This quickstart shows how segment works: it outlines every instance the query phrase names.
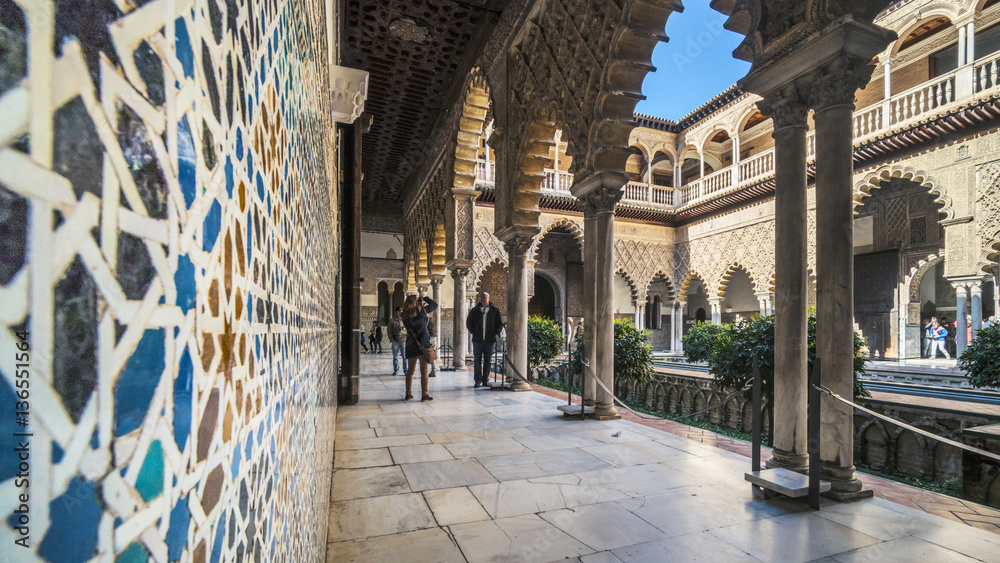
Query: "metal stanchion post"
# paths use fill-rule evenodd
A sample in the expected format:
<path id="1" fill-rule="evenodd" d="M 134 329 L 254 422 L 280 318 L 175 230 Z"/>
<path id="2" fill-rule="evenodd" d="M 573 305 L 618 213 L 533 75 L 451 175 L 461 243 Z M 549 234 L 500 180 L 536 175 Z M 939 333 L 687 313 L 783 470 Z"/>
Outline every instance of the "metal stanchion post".
<path id="1" fill-rule="evenodd" d="M 815 358 L 813 365 L 813 370 L 809 377 L 807 424 L 807 450 L 809 457 L 809 465 L 808 469 L 809 481 L 808 504 L 815 509 L 819 509 L 820 495 L 820 409 L 821 404 L 819 387 L 820 381 L 820 369 L 821 363 L 820 358 Z"/>
<path id="2" fill-rule="evenodd" d="M 752 367 L 754 380 L 752 394 L 752 406 L 753 410 L 752 423 L 752 471 L 760 471 L 761 453 L 762 413 L 761 414 L 762 391 L 762 380 L 757 357 L 755 354 L 752 358 Z"/>

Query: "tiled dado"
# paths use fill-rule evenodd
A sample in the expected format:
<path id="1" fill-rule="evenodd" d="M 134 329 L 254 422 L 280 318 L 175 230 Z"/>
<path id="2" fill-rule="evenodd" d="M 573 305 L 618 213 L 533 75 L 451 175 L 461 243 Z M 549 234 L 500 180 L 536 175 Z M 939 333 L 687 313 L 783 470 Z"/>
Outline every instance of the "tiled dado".
<path id="1" fill-rule="evenodd" d="M 16 493 L 13 449 L 16 330 L 31 331 L 31 556 L 50 561 L 73 559 L 185 561 L 290 561 L 323 555 L 331 459 L 336 350 L 337 206 L 329 188 L 337 172 L 329 95 L 324 1 L 176 0 L 154 2 L 42 0 L 0 0 L 0 320 L 0 514 L 0 559 L 9 560 L 15 532 L 10 526 Z"/>

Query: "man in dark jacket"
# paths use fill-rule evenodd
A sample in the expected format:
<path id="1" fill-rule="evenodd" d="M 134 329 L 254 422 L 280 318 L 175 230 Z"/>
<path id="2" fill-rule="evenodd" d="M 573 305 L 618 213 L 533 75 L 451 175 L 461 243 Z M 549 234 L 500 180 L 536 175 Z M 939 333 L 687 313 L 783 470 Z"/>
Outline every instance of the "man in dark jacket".
<path id="1" fill-rule="evenodd" d="M 490 359 L 493 353 L 495 341 L 504 327 L 499 309 L 490 303 L 490 298 L 488 293 L 481 291 L 478 296 L 478 304 L 470 310 L 466 320 L 466 327 L 472 336 L 474 360 L 474 373 L 475 383 L 474 387 L 478 388 L 486 385 L 490 371 Z"/>

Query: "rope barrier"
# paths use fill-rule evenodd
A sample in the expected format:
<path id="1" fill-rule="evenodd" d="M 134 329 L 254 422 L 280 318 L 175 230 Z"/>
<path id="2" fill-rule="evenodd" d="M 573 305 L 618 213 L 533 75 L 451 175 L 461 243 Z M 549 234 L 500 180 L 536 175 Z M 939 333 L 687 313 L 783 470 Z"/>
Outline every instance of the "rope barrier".
<path id="1" fill-rule="evenodd" d="M 940 436 L 913 426 L 906 423 L 882 414 L 857 404 L 842 397 L 823 385 L 814 385 L 813 387 L 819 391 L 839 401 L 878 418 L 916 433 L 966 451 L 972 452 L 996 461 L 1000 461 L 1000 455 L 989 452 L 967 445 L 963 443 Z"/>

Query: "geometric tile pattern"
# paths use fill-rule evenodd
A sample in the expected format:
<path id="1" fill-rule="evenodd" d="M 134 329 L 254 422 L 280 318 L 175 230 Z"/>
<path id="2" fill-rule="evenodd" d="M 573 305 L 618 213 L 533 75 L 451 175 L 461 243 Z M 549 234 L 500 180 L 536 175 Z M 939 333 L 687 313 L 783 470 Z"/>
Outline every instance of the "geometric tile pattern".
<path id="1" fill-rule="evenodd" d="M 30 554 L 42 560 L 287 561 L 323 557 L 336 374 L 337 207 L 334 186 L 336 153 L 331 116 L 324 2 L 300 0 L 162 0 L 150 2 L 115 0 L 0 0 L 0 341 L 0 543 L 14 550 L 18 484 L 13 432 L 27 430 L 30 436 Z M 12 409 L 19 386 L 13 360 L 22 330 L 30 331 L 30 413 L 28 426 L 18 426 Z"/>

